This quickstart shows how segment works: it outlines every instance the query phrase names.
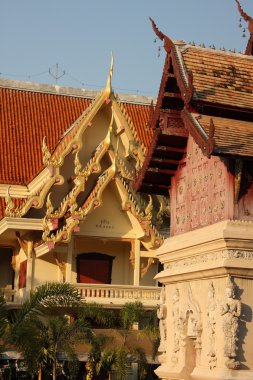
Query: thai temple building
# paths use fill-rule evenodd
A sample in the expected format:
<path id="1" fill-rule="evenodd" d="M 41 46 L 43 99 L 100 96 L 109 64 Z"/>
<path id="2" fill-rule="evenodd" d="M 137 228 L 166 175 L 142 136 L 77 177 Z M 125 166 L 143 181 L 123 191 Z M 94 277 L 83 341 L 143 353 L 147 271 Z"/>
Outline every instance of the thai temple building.
<path id="1" fill-rule="evenodd" d="M 136 191 L 169 192 L 171 216 L 170 236 L 156 252 L 164 268 L 156 277 L 163 285 L 159 312 L 161 341 L 160 346 L 159 366 L 156 372 L 161 380 L 184 379 L 253 379 L 253 324 L 252 320 L 253 298 L 253 97 L 253 19 L 247 15 L 236 0 L 241 15 L 249 25 L 250 38 L 244 54 L 191 45 L 181 41 L 174 41 L 161 32 L 151 20 L 156 36 L 163 41 L 166 55 L 158 99 L 149 123 L 154 132 L 147 154 L 134 187 Z"/>
<path id="2" fill-rule="evenodd" d="M 1 248 L 0 287 L 11 307 L 18 307 L 37 286 L 48 281 L 69 282 L 79 289 L 86 302 L 96 302 L 115 309 L 127 302 L 141 301 L 147 309 L 156 309 L 160 291 L 154 278 L 158 271 L 158 262 L 155 251 L 162 243 L 169 230 L 168 198 L 161 195 L 136 194 L 132 188 L 136 174 L 142 167 L 153 133 L 148 124 L 151 99 L 135 96 L 115 96 L 111 87 L 112 65 L 104 91 L 97 92 L 69 89 L 56 86 L 39 85 L 5 80 L 0 80 L 1 117 L 1 138 L 4 143 L 1 152 L 0 192 L 1 202 L 0 240 Z"/>
<path id="3" fill-rule="evenodd" d="M 0 286 L 10 307 L 18 307 L 37 286 L 48 281 L 68 282 L 78 288 L 86 301 L 94 301 L 111 308 L 119 308 L 126 302 L 141 301 L 146 309 L 158 309 L 160 336 L 158 377 L 163 380 L 248 380 L 253 379 L 253 135 L 253 19 L 244 12 L 238 0 L 236 1 L 241 17 L 247 22 L 250 37 L 244 54 L 172 40 L 158 29 L 155 22 L 151 20 L 155 34 L 163 43 L 166 56 L 157 100 L 142 97 L 114 95 L 111 84 L 113 61 L 110 69 L 106 86 L 101 92 L 96 92 L 4 80 L 0 80 L 0 129 L 2 144 L 0 155 L 0 261 Z"/>

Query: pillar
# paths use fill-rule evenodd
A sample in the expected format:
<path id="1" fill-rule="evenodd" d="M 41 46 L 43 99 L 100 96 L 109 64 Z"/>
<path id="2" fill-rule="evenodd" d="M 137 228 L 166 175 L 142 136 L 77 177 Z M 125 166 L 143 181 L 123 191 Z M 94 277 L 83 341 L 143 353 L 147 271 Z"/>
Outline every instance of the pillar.
<path id="1" fill-rule="evenodd" d="M 67 254 L 66 272 L 66 282 L 71 283 L 72 279 L 72 267 L 73 249 L 73 245 L 74 247 L 73 241 L 73 237 L 72 237 L 68 245 Z"/>
<path id="2" fill-rule="evenodd" d="M 253 379 L 253 325 L 252 321 L 253 301 L 253 223 L 248 222 L 227 220 L 216 224 L 169 238 L 157 252 L 158 258 L 164 265 L 164 270 L 155 277 L 165 286 L 166 320 L 166 347 L 159 357 L 160 365 L 156 371 L 157 375 L 164 380 L 180 379 L 195 380 Z"/>
<path id="3" fill-rule="evenodd" d="M 140 240 L 136 239 L 135 238 L 132 249 L 134 249 L 134 286 L 139 286 L 140 276 Z"/>

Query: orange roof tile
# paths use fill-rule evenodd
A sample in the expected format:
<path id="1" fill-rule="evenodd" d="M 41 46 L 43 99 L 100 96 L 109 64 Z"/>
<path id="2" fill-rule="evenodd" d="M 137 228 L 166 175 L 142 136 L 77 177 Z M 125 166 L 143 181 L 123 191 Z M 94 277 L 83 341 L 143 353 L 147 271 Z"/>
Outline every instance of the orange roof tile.
<path id="1" fill-rule="evenodd" d="M 177 48 L 177 52 L 180 52 L 179 57 L 180 66 L 189 73 L 191 71 L 193 75 L 194 97 L 200 100 L 217 104 L 225 105 L 249 109 L 253 109 L 253 57 L 235 53 L 203 48 L 189 45 L 181 45 Z"/>
<path id="2" fill-rule="evenodd" d="M 85 92 L 76 96 L 73 90 L 70 95 L 56 94 L 57 88 L 54 92 L 44 91 L 39 88 L 31 89 L 27 89 L 27 84 L 23 84 L 19 89 L 20 81 L 14 89 L 14 85 L 6 87 L 5 83 L 10 81 L 0 81 L 0 139 L 2 142 L 0 153 L 0 183 L 11 184 L 27 184 L 43 169 L 42 156 L 42 141 L 44 136 L 46 136 L 46 142 L 50 151 L 52 151 L 63 134 L 75 121 L 92 102 L 94 95 L 89 97 L 85 96 Z M 145 130 L 149 115 L 149 105 L 145 104 L 129 104 L 124 101 L 124 106 L 134 125 L 140 138 L 146 146 L 149 142 L 149 136 L 151 132 Z"/>
<path id="3" fill-rule="evenodd" d="M 246 157 L 248 156 L 252 157 L 253 147 L 253 123 L 237 120 L 223 118 L 217 117 L 212 117 L 204 115 L 199 115 L 196 120 L 206 133 L 208 135 L 209 133 L 210 119 L 213 119 L 214 126 L 215 130 L 214 135 L 215 144 L 213 153 L 229 155 L 242 156 Z M 192 114 L 191 115 L 196 119 L 196 115 Z"/>
<path id="4" fill-rule="evenodd" d="M 136 129 L 138 135 L 141 141 L 144 143 L 145 147 L 149 146 L 151 142 L 153 134 L 154 133 L 152 129 L 148 128 L 148 122 L 150 114 L 150 111 L 148 106 L 144 107 L 142 105 L 127 103 L 122 102 L 123 105 L 131 119 Z"/>
<path id="5" fill-rule="evenodd" d="M 44 93 L 4 88 L 0 88 L 0 138 L 2 142 L 2 146 L 0 152 L 0 163 L 1 167 L 0 176 L 0 183 L 19 184 L 27 184 L 33 179 L 35 175 L 41 171 L 43 167 L 42 158 L 42 149 L 41 149 L 43 137 L 46 136 L 47 145 L 51 151 L 64 131 L 68 128 L 90 103 L 91 99 L 80 98 Z"/>

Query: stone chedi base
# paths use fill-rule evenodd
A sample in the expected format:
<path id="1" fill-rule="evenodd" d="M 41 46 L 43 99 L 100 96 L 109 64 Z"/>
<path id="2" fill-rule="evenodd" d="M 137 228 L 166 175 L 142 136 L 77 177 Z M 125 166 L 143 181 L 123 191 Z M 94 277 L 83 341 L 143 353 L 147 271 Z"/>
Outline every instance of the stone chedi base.
<path id="1" fill-rule="evenodd" d="M 163 380 L 182 379 L 253 379 L 253 325 L 252 321 L 253 299 L 253 223 L 228 220 L 168 239 L 158 251 L 158 257 L 164 265 L 164 270 L 155 277 L 165 286 L 161 296 L 158 316 L 160 320 L 161 342 L 159 349 L 160 353 L 159 359 L 160 365 L 155 373 Z"/>

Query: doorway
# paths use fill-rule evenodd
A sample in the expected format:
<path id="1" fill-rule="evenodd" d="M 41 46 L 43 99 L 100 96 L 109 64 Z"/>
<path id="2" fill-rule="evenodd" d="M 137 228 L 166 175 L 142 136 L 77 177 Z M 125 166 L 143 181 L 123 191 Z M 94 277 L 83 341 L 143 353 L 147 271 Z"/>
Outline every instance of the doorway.
<path id="1" fill-rule="evenodd" d="M 96 253 L 84 253 L 77 256 L 77 283 L 84 283 L 111 284 L 112 264 L 114 257 L 106 254 Z"/>

